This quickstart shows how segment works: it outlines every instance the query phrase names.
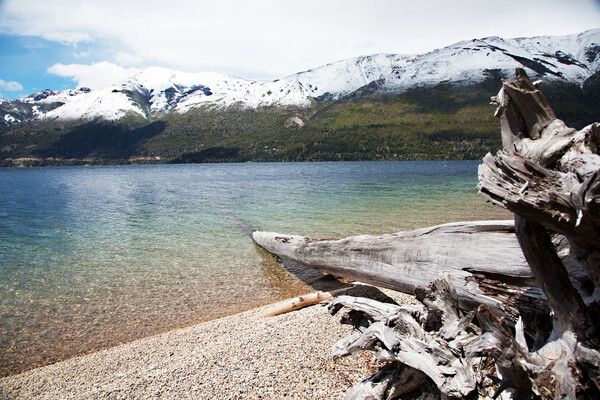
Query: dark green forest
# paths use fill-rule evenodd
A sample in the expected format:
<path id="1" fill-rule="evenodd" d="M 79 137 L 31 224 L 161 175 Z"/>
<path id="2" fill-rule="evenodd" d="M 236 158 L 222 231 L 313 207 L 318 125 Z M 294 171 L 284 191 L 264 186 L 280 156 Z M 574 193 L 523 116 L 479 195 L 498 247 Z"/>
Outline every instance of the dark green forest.
<path id="1" fill-rule="evenodd" d="M 499 90 L 502 76 L 496 71 L 486 71 L 487 79 L 478 85 L 463 85 L 444 82 L 434 86 L 416 88 L 400 93 L 380 93 L 375 83 L 337 101 L 315 102 L 309 107 L 273 106 L 255 109 L 243 108 L 198 108 L 183 114 L 174 113 L 157 115 L 147 120 L 139 116 L 129 115 L 116 122 L 84 121 L 68 124 L 26 122 L 0 131 L 0 165 L 68 165 L 91 164 L 172 163 L 291 161 L 458 159 L 480 159 L 488 152 L 494 152 L 501 147 L 499 122 L 493 115 L 495 109 L 489 98 Z M 541 88 L 558 116 L 571 126 L 579 129 L 592 122 L 600 120 L 600 81 L 596 73 L 583 87 L 567 83 L 544 84 Z"/>

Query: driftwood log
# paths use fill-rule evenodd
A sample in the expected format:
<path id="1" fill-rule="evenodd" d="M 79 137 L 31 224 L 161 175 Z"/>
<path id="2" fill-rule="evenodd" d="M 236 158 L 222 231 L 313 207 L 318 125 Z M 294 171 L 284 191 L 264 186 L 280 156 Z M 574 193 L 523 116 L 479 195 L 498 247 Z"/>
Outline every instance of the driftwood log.
<path id="1" fill-rule="evenodd" d="M 348 309 L 341 322 L 354 324 L 358 332 L 336 344 L 332 355 L 339 357 L 368 349 L 377 351 L 381 361 L 386 363 L 378 372 L 348 393 L 346 399 L 395 399 L 407 395 L 411 398 L 486 398 L 504 396 L 520 399 L 600 398 L 600 125 L 595 123 L 579 131 L 569 128 L 557 118 L 543 95 L 522 70 L 518 68 L 516 80 L 505 80 L 496 101 L 504 148 L 495 155 L 487 154 L 480 168 L 478 190 L 484 198 L 515 213 L 515 222 L 458 223 L 391 235 L 355 237 L 337 240 L 321 240 L 255 231 L 252 238 L 270 252 L 322 271 L 416 295 L 421 305 L 399 306 L 365 299 L 340 296 L 330 304 L 332 313 Z"/>
<path id="2" fill-rule="evenodd" d="M 500 315 L 537 315 L 549 312 L 544 294 L 539 288 L 523 255 L 515 234 L 514 221 L 475 221 L 447 224 L 405 232 L 375 236 L 365 235 L 335 240 L 312 239 L 305 237 L 258 231 L 253 233 L 253 240 L 268 251 L 281 257 L 331 274 L 414 295 L 417 289 L 426 287 L 441 276 L 446 276 L 456 289 L 460 307 L 465 310 L 471 310 L 484 303 Z"/>

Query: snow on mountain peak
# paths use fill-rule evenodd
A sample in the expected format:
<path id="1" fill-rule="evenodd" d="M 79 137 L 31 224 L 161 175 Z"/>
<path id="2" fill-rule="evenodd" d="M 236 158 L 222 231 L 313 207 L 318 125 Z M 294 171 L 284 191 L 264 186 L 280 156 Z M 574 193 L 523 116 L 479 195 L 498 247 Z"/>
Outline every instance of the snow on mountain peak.
<path id="1" fill-rule="evenodd" d="M 483 70 L 498 69 L 508 74 L 514 73 L 515 67 L 524 67 L 530 75 L 548 80 L 570 81 L 580 85 L 600 68 L 600 28 L 577 34 L 553 37 L 543 36 L 538 37 L 505 39 L 495 36 L 464 41 L 420 55 L 375 54 L 335 62 L 272 81 L 250 80 L 214 72 L 188 73 L 153 66 L 140 71 L 129 78 L 108 88 L 93 91 L 85 88 L 58 92 L 46 90 L 16 101 L 0 101 L 0 116 L 6 125 L 31 117 L 42 119 L 97 119 L 116 120 L 131 112 L 145 118 L 152 115 L 167 112 L 185 112 L 198 106 L 217 107 L 241 106 L 254 107 L 274 105 L 290 105 L 309 106 L 313 101 L 338 99 L 376 81 L 378 90 L 399 91 L 419 85 L 436 84 L 443 81 L 462 82 L 477 82 L 484 79 Z"/>
<path id="2" fill-rule="evenodd" d="M 225 97 L 244 89 L 254 82 L 233 76 L 212 72 L 189 73 L 176 71 L 158 67 L 150 67 L 138 73 L 120 84 L 123 90 L 146 94 L 150 107 L 149 112 L 151 113 L 175 110 L 181 112 L 186 111 L 195 106 L 205 103 L 213 103 L 217 102 Z"/>

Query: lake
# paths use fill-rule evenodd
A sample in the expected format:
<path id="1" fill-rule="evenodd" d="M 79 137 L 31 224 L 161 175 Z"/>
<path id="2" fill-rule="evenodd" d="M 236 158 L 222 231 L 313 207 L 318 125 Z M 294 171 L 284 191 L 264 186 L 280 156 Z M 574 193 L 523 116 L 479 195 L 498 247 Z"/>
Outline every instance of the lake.
<path id="1" fill-rule="evenodd" d="M 388 233 L 459 220 L 511 218 L 510 214 L 476 196 L 478 161 L 404 161 L 378 162 L 265 163 L 28 168 L 24 169 L 0 168 L 0 356 L 0 376 L 10 374 L 132 340 L 236 312 L 313 290 L 302 280 L 302 271 L 286 268 L 273 257 L 257 248 L 238 225 L 245 224 L 259 230 L 318 237 L 342 237 L 350 235 Z"/>

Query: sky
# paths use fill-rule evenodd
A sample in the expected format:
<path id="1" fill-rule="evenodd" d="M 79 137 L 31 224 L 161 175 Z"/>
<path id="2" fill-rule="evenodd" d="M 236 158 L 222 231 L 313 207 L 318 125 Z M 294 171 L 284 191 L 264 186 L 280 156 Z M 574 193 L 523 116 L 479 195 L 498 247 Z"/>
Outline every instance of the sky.
<path id="1" fill-rule="evenodd" d="M 273 80 L 343 59 L 378 53 L 421 54 L 461 41 L 490 36 L 513 37 L 572 34 L 600 27 L 600 0 L 430 0 L 414 1 L 392 0 L 53 0 L 0 0 L 0 98 L 19 98 L 45 89 L 62 90 L 85 86 L 94 89 L 117 84 L 145 67 L 158 66 L 188 72 L 214 71 L 250 79 Z"/>

